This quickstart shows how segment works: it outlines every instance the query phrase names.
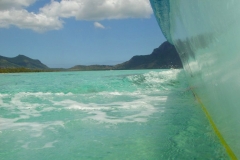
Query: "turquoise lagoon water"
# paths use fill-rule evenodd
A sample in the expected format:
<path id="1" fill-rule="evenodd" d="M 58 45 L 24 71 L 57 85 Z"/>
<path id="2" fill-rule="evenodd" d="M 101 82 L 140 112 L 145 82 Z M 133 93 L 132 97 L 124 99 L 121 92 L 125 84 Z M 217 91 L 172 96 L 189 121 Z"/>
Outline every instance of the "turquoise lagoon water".
<path id="1" fill-rule="evenodd" d="M 34 73 L 0 74 L 0 160 L 38 160 L 55 159 L 59 160 L 64 159 L 82 159 L 86 160 L 95 159 L 123 160 L 128 159 L 132 160 L 181 159 L 228 159 L 224 149 L 215 135 L 205 116 L 188 87 L 183 70 L 137 70 L 133 71 L 108 71 L 74 72 L 40 73 Z"/>

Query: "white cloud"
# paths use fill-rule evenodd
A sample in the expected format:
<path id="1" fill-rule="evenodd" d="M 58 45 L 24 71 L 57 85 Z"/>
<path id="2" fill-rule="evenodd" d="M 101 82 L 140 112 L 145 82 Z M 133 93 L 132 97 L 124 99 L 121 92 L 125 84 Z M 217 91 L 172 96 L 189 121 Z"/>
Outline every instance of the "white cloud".
<path id="1" fill-rule="evenodd" d="M 38 32 L 43 32 L 49 30 L 56 30 L 62 28 L 64 22 L 60 20 L 59 17 L 49 17 L 46 15 L 42 13 L 37 13 L 29 12 L 25 9 L 36 2 L 36 0 L 0 0 L 0 27 L 3 28 L 7 28 L 12 25 L 16 26 L 22 29 L 31 29 Z"/>
<path id="2" fill-rule="evenodd" d="M 0 0 L 0 10 L 4 10 L 11 9 L 16 8 L 14 9 L 25 7 L 27 7 L 34 3 L 36 0 Z"/>
<path id="3" fill-rule="evenodd" d="M 73 17 L 77 20 L 81 20 L 96 21 L 107 19 L 113 19 L 136 18 L 148 18 L 152 14 L 152 10 L 150 4 L 148 0 L 63 0 L 59 1 L 53 0 L 50 3 L 39 9 L 38 13 L 28 12 L 27 9 L 28 6 L 33 5 L 36 0 L 0 0 L 0 27 L 8 27 L 14 25 L 20 28 L 25 28 L 34 30 L 40 32 L 50 30 L 54 30 L 62 28 L 64 19 L 67 18 Z M 95 21 L 94 26 L 100 28 L 105 28 L 99 23 Z"/>
<path id="4" fill-rule="evenodd" d="M 78 10 L 81 9 L 81 4 L 77 1 L 79 0 L 62 0 L 61 2 L 53 1 L 49 4 L 40 9 L 40 12 L 48 16 L 53 17 L 60 17 L 64 18 L 75 17 L 75 15 L 77 15 Z"/>
<path id="5" fill-rule="evenodd" d="M 30 13 L 24 9 L 18 10 L 13 9 L 11 10 L 0 11 L 0 27 L 5 28 L 9 27 L 10 25 L 14 25 L 22 29 L 31 29 L 38 32 L 43 32 L 49 30 L 56 30 L 62 28 L 62 21 L 55 17 L 47 17 L 46 15 L 42 14 L 38 14 Z"/>
<path id="6" fill-rule="evenodd" d="M 43 13 L 49 16 L 57 16 L 66 18 L 70 17 L 74 17 L 79 20 L 95 20 L 112 19 L 135 18 L 145 18 L 149 17 L 152 13 L 152 8 L 151 10 L 150 4 L 148 0 L 63 0 L 59 2 L 55 1 L 52 1 L 51 3 L 44 7 L 40 9 L 42 13 Z"/>
<path id="7" fill-rule="evenodd" d="M 105 29 L 105 28 L 102 24 L 98 22 L 94 22 L 94 27 L 96 28 Z"/>

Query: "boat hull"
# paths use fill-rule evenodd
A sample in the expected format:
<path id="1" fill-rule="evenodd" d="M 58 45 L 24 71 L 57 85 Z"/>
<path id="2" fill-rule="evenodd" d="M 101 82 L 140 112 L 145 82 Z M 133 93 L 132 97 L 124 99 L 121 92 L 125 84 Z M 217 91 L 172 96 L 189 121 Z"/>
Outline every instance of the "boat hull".
<path id="1" fill-rule="evenodd" d="M 191 88 L 194 93 L 201 104 L 213 127 L 216 133 L 225 147 L 228 153 L 232 159 L 240 158 L 240 73 L 240 1 L 234 0 L 213 0 L 209 1 L 197 0 L 150 0 L 151 4 L 160 27 L 168 41 L 175 45 L 182 61 Z"/>

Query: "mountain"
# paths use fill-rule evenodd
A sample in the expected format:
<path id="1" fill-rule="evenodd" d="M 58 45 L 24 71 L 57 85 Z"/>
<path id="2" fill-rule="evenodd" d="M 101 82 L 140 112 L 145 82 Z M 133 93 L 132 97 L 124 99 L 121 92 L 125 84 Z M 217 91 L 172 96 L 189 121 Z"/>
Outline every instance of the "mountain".
<path id="1" fill-rule="evenodd" d="M 168 42 L 167 41 L 163 43 L 158 47 L 159 48 L 154 49 L 152 53 L 149 55 L 140 55 L 132 57 L 130 60 L 118 65 L 114 66 L 115 69 L 159 69 L 178 68 L 183 68 L 182 63 L 178 54 L 174 46 Z"/>
<path id="2" fill-rule="evenodd" d="M 69 69 L 70 70 L 75 71 L 73 70 L 82 71 L 97 70 L 112 70 L 113 68 L 113 66 L 107 65 L 91 65 L 87 66 L 83 65 L 77 65 Z"/>
<path id="3" fill-rule="evenodd" d="M 46 69 L 49 71 L 66 71 L 68 70 L 73 71 L 77 70 L 81 71 L 98 70 L 118 70 L 139 69 L 161 69 L 178 68 L 182 68 L 182 63 L 178 54 L 174 46 L 168 42 L 164 42 L 149 55 L 140 55 L 132 57 L 130 60 L 120 64 L 114 66 L 106 65 L 91 65 L 87 66 L 83 65 L 78 65 L 68 69 L 51 69 L 46 66 L 47 65 L 42 64 L 39 60 L 35 60 L 30 58 L 23 55 L 18 55 L 17 57 L 11 58 L 0 56 L 0 69 L 3 68 L 19 68 L 40 69 L 46 71 Z"/>
<path id="4" fill-rule="evenodd" d="M 159 46 L 159 47 L 153 50 L 153 52 L 149 55 L 140 55 L 132 57 L 130 60 L 120 64 L 114 65 L 116 66 L 100 65 L 89 65 L 91 66 L 78 65 L 71 68 L 68 70 L 119 70 L 138 69 L 160 69 L 179 68 L 183 68 L 182 63 L 178 54 L 174 46 L 168 42 L 167 41 L 163 43 Z"/>
<path id="5" fill-rule="evenodd" d="M 35 60 L 30 58 L 23 55 L 18 55 L 18 56 L 11 58 L 6 57 L 2 56 L 0 56 L 0 68 L 21 68 L 38 69 L 47 69 L 49 68 L 38 60 Z"/>

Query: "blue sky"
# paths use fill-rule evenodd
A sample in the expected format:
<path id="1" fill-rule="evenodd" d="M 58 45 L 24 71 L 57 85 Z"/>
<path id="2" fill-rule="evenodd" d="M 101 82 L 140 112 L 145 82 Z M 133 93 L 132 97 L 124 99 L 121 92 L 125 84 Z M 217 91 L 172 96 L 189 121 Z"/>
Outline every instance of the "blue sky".
<path id="1" fill-rule="evenodd" d="M 135 55 L 143 55 L 150 54 L 154 48 L 158 47 L 165 39 L 162 34 L 153 14 L 148 0 L 57 0 L 13 0 L 9 2 L 9 0 L 0 0 L 0 55 L 9 57 L 13 57 L 22 54 L 34 59 L 38 59 L 43 63 L 50 67 L 61 67 L 68 68 L 77 65 L 105 64 L 114 65 L 128 60 Z"/>

